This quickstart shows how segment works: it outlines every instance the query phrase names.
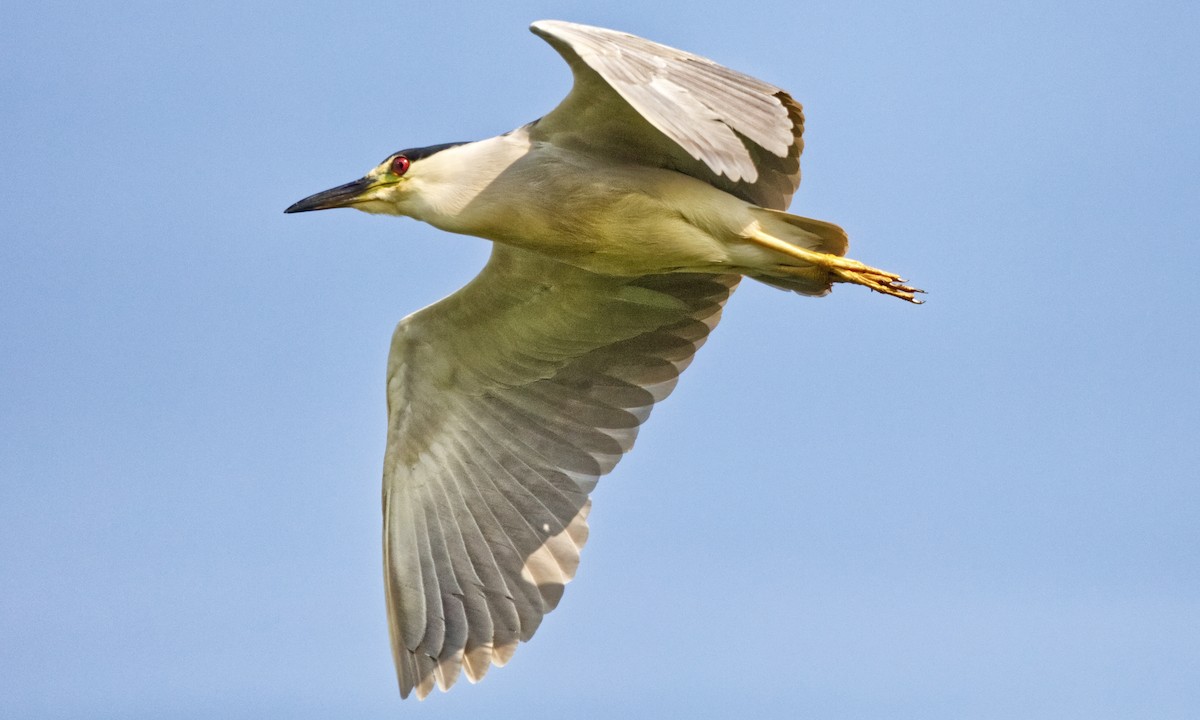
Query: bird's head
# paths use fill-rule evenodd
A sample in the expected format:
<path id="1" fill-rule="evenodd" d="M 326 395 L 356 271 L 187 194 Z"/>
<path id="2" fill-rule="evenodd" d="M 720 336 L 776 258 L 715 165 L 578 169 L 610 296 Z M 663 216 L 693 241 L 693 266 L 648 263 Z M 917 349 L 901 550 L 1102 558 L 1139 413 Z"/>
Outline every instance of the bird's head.
<path id="1" fill-rule="evenodd" d="M 382 213 L 396 215 L 413 215 L 409 206 L 420 185 L 425 166 L 435 165 L 428 159 L 444 150 L 462 145 L 464 143 L 449 143 L 440 145 L 409 149 L 394 153 L 360 179 L 314 194 L 295 203 L 286 209 L 285 214 L 343 207 L 351 207 L 370 213 Z"/>

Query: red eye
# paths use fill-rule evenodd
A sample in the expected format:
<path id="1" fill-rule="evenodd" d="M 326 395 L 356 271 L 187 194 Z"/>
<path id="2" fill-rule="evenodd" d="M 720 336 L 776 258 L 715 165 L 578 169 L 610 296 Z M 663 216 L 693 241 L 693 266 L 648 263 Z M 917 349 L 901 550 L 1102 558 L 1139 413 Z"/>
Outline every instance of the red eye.
<path id="1" fill-rule="evenodd" d="M 391 172 L 397 176 L 401 176 L 405 174 L 411 165 L 410 160 L 401 154 L 393 159 L 391 165 Z"/>

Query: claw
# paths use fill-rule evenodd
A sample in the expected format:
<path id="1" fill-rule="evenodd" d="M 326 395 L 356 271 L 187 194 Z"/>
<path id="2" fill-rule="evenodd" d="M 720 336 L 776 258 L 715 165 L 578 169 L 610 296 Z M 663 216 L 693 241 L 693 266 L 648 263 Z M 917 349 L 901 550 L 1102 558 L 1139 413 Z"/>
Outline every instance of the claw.
<path id="1" fill-rule="evenodd" d="M 914 304 L 920 304 L 924 302 L 915 298 L 915 294 L 925 291 L 903 284 L 904 280 L 885 272 L 872 272 L 874 268 L 868 268 L 864 271 L 833 266 L 829 268 L 835 276 L 835 280 L 863 285 L 872 290 L 908 301 Z M 880 281 L 881 277 L 887 281 Z"/>
<path id="2" fill-rule="evenodd" d="M 925 294 L 923 290 L 906 285 L 906 280 L 893 273 L 869 266 L 854 259 L 806 249 L 759 231 L 752 234 L 748 239 L 762 246 L 803 261 L 813 266 L 823 268 L 832 274 L 834 282 L 847 282 L 865 286 L 877 292 L 899 298 L 915 304 L 924 303 L 914 297 L 918 293 Z M 778 266 L 782 271 L 790 272 L 789 266 Z M 810 270 L 810 268 L 793 268 L 797 270 Z"/>

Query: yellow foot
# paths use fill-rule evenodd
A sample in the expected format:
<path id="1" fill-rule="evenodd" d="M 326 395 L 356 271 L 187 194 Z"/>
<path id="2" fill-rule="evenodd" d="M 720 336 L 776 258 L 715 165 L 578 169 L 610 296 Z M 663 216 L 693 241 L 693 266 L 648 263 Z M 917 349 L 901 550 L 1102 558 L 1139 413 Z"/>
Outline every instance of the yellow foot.
<path id="1" fill-rule="evenodd" d="M 833 282 L 847 282 L 862 285 L 875 291 L 917 304 L 924 302 L 914 296 L 925 291 L 905 285 L 905 280 L 898 275 L 872 267 L 852 259 L 811 250 L 788 243 L 760 231 L 755 233 L 748 239 L 762 246 L 804 261 L 813 267 L 778 266 L 781 271 L 803 277 L 811 277 L 814 267 L 821 268 L 831 274 Z"/>

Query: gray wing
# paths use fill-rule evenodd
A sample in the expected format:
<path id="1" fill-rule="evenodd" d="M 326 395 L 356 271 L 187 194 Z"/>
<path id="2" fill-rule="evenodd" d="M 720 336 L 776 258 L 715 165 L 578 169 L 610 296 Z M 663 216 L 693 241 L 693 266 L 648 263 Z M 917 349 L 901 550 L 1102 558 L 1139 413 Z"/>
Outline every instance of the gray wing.
<path id="1" fill-rule="evenodd" d="M 597 275 L 498 244 L 481 274 L 457 293 L 401 321 L 392 341 L 387 380 L 389 424 L 383 486 L 385 576 L 391 640 L 402 695 L 426 696 L 436 684 L 445 691 L 464 672 L 472 682 L 510 658 L 518 642 L 529 639 L 574 574 L 587 533 L 588 493 L 628 450 L 654 403 L 666 397 L 715 323 L 739 276 L 673 275 L 618 278 Z"/>
<path id="2" fill-rule="evenodd" d="M 586 152 L 677 170 L 689 174 L 757 205 L 784 210 L 799 184 L 804 119 L 800 104 L 779 88 L 717 64 L 704 58 L 621 32 L 558 21 L 538 21 L 530 29 L 550 43 L 571 66 L 575 84 L 565 101 L 531 126 L 532 137 Z"/>

